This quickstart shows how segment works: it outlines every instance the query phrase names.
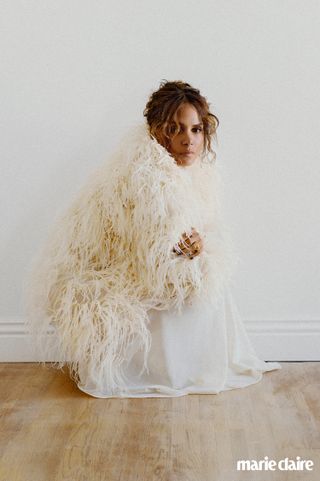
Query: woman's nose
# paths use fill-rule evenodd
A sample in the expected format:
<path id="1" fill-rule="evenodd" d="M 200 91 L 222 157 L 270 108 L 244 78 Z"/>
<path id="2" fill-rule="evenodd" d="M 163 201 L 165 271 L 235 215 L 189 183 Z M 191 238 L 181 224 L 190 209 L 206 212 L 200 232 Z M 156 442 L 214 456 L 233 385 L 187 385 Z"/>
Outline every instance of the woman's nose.
<path id="1" fill-rule="evenodd" d="M 183 141 L 182 139 L 183 144 L 191 144 L 192 142 L 192 135 L 193 134 L 185 132 L 187 133 L 184 134 Z"/>

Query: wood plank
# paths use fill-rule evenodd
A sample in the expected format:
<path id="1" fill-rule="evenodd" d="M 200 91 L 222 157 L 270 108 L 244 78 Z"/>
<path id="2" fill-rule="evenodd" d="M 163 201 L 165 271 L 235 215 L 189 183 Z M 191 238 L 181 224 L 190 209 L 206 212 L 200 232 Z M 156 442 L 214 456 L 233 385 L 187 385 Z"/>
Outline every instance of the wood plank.
<path id="1" fill-rule="evenodd" d="M 152 480 L 177 481 L 251 481 L 320 480 L 320 362 L 282 362 L 282 370 L 265 373 L 260 382 L 245 388 L 222 392 L 217 395 L 191 395 L 174 398 L 96 399 L 84 393 L 70 380 L 66 367 L 63 372 L 51 367 L 49 362 L 45 368 L 36 363 L 0 363 L 1 390 L 0 395 L 1 432 L 0 439 L 0 481 L 115 481 Z M 313 471 L 236 472 L 237 459 L 261 459 L 265 456 L 278 461 L 285 458 L 313 459 L 315 466 Z"/>

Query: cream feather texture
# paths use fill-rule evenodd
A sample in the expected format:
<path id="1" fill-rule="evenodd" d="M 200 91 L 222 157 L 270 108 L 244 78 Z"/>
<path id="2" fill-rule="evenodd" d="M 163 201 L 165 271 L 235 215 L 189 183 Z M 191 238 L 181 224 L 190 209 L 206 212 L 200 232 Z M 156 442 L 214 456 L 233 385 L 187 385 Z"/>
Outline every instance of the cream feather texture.
<path id="1" fill-rule="evenodd" d="M 221 205 L 223 186 L 217 163 L 212 164 L 207 156 L 188 167 L 178 166 L 172 156 L 150 135 L 146 122 L 133 127 L 126 133 L 115 152 L 91 175 L 86 184 L 77 194 L 66 212 L 57 219 L 51 228 L 45 245 L 34 258 L 24 284 L 24 298 L 26 317 L 26 326 L 43 358 L 47 359 L 55 353 L 60 358 L 53 366 L 60 368 L 67 364 L 72 379 L 79 381 L 79 364 L 84 362 L 99 386 L 105 385 L 113 392 L 125 391 L 126 384 L 125 369 L 128 350 L 135 340 L 144 353 L 144 364 L 142 370 L 148 369 L 147 360 L 152 340 L 148 327 L 150 322 L 148 309 L 172 309 L 180 311 L 184 303 L 190 303 L 197 297 L 215 304 L 224 294 L 224 289 L 231 280 L 238 258 L 228 230 L 223 221 Z M 172 252 L 173 247 L 180 239 L 183 232 L 190 232 L 192 226 L 198 231 L 204 242 L 203 252 L 191 260 Z M 55 331 L 55 335 L 48 334 L 50 327 Z"/>

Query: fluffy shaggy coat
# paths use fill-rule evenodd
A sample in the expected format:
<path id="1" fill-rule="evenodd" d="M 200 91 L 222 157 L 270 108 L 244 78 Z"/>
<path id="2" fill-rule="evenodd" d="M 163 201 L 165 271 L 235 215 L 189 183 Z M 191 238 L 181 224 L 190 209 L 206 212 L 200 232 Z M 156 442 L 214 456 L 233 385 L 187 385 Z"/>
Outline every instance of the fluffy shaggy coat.
<path id="1" fill-rule="evenodd" d="M 117 150 L 108 158 L 107 162 L 94 172 L 63 215 L 52 226 L 47 241 L 33 262 L 25 287 L 25 297 L 27 318 L 26 325 L 43 357 L 59 356 L 58 368 L 68 365 L 71 377 L 77 381 L 79 363 L 85 363 L 98 383 L 102 378 L 114 393 L 125 388 L 126 382 L 125 374 L 126 356 L 132 342 L 138 339 L 139 348 L 144 351 L 144 369 L 148 369 L 147 360 L 152 340 L 148 327 L 148 309 L 172 309 L 180 311 L 182 306 L 199 296 L 205 302 L 217 302 L 224 294 L 224 288 L 230 281 L 238 259 L 227 229 L 222 220 L 221 209 L 222 182 L 217 163 L 213 163 L 205 156 L 189 167 L 179 166 L 169 152 L 150 135 L 147 124 L 143 123 L 135 126 L 125 135 Z M 192 226 L 198 231 L 204 243 L 203 252 L 191 260 L 172 251 L 173 246 L 179 241 L 183 232 L 189 232 Z M 51 327 L 56 335 L 47 335 Z"/>

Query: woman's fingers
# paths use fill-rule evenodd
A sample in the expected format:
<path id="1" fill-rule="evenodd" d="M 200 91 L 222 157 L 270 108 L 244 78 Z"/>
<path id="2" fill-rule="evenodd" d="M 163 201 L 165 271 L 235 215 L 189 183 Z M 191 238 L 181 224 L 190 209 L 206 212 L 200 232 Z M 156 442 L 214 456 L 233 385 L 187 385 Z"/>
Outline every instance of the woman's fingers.
<path id="1" fill-rule="evenodd" d="M 188 241 L 190 244 L 194 242 L 194 241 L 198 241 L 200 240 L 200 236 L 198 232 L 194 230 L 188 234 L 185 231 L 182 235 L 182 239 Z"/>
<path id="2" fill-rule="evenodd" d="M 203 246 L 202 240 L 199 234 L 193 226 L 190 232 L 184 232 L 178 244 L 178 246 L 182 254 L 190 259 L 200 254 L 202 250 Z"/>
<path id="3" fill-rule="evenodd" d="M 197 242 L 195 242 L 191 245 L 186 244 L 184 241 L 182 241 L 178 244 L 183 254 L 189 256 L 189 254 L 193 255 L 199 255 L 202 249 L 203 245 L 201 240 Z"/>

